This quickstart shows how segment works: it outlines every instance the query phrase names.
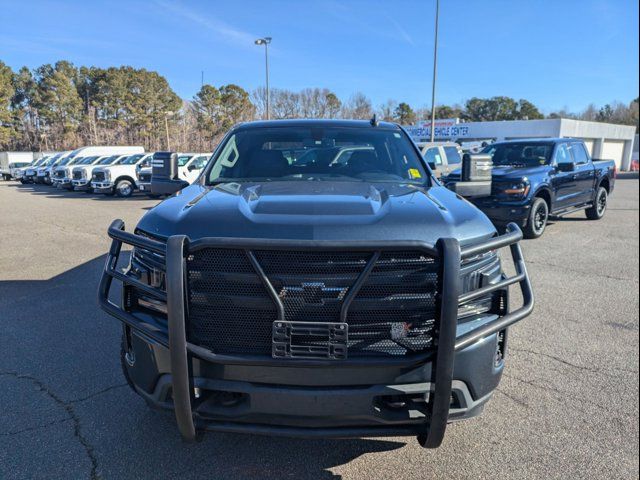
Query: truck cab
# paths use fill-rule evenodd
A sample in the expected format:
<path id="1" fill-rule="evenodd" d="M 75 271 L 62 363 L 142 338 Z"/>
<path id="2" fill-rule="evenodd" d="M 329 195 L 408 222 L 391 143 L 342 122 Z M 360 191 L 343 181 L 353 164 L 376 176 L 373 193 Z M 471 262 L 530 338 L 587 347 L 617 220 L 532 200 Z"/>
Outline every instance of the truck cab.
<path id="1" fill-rule="evenodd" d="M 591 159 L 583 140 L 570 138 L 541 138 L 496 142 L 486 147 L 482 152 L 490 156 L 493 162 L 492 185 L 492 195 L 471 199 L 498 227 L 513 221 L 522 227 L 527 238 L 539 238 L 544 232 L 550 217 L 557 217 L 583 210 L 589 220 L 597 220 L 603 217 L 606 211 L 608 197 L 613 191 L 617 172 L 614 160 Z M 448 185 L 459 179 L 461 171 L 457 170 L 441 180 Z"/>
<path id="2" fill-rule="evenodd" d="M 463 153 L 462 148 L 457 143 L 451 142 L 422 142 L 417 144 L 423 156 L 429 165 L 436 178 L 448 175 L 453 171 L 460 168 L 462 163 Z"/>
<path id="3" fill-rule="evenodd" d="M 92 192 L 91 182 L 94 168 L 114 164 L 129 155 L 113 154 L 111 155 L 98 156 L 97 158 L 93 157 L 91 161 L 86 160 L 72 169 L 72 182 L 73 190 L 80 191 Z"/>
<path id="4" fill-rule="evenodd" d="M 53 155 L 46 155 L 35 161 L 30 165 L 24 168 L 21 176 L 20 180 L 22 184 L 35 183 L 36 181 L 38 168 L 48 162 Z"/>
<path id="5" fill-rule="evenodd" d="M 71 186 L 71 171 L 72 167 L 81 163 L 86 157 L 78 155 L 74 157 L 69 156 L 63 160 L 52 170 L 51 179 L 52 185 L 58 188 L 64 188 L 69 189 Z"/>
<path id="6" fill-rule="evenodd" d="M 99 166 L 93 170 L 91 186 L 94 192 L 109 195 L 116 195 L 120 197 L 130 197 L 137 188 L 136 177 L 137 179 L 137 172 L 142 165 L 149 165 L 152 154 L 148 153 L 138 153 L 121 160 L 111 165 Z"/>
<path id="7" fill-rule="evenodd" d="M 64 151 L 66 152 L 61 152 L 51 157 L 49 160 L 38 167 L 36 175 L 36 183 L 50 185 L 52 184 L 52 173 L 55 167 L 59 165 L 62 161 L 72 154 L 72 151 Z"/>
<path id="8" fill-rule="evenodd" d="M 148 211 L 130 233 L 119 219 L 107 229 L 112 241 L 98 291 L 99 305 L 123 324 L 120 359 L 128 384 L 153 407 L 173 411 L 180 434 L 192 442 L 207 430 L 317 438 L 414 435 L 425 448 L 439 447 L 449 422 L 478 416 L 498 385 L 504 368 L 509 327 L 532 313 L 534 298 L 519 243 L 523 235 L 514 223 L 500 233 L 479 209 L 438 183 L 418 149 L 399 125 L 370 121 L 302 120 L 247 122 L 229 131 L 196 181 Z M 505 275 L 497 249 L 509 247 L 506 258 L 514 262 L 516 275 Z M 509 286 L 519 285 L 524 303 L 513 310 L 508 302 Z M 123 245 L 134 246 L 124 271 L 119 260 Z M 115 283 L 122 285 L 122 303 L 110 300 Z M 340 149 L 352 149 L 345 161 L 333 162 Z"/>

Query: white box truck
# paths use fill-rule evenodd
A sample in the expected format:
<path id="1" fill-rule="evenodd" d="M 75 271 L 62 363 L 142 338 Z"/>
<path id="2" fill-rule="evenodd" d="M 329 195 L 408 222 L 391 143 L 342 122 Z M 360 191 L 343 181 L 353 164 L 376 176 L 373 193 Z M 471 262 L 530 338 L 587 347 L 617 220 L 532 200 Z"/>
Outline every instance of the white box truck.
<path id="1" fill-rule="evenodd" d="M 4 180 L 10 180 L 13 176 L 13 172 L 15 169 L 24 167 L 32 163 L 37 155 L 32 152 L 0 152 L 0 174 Z"/>

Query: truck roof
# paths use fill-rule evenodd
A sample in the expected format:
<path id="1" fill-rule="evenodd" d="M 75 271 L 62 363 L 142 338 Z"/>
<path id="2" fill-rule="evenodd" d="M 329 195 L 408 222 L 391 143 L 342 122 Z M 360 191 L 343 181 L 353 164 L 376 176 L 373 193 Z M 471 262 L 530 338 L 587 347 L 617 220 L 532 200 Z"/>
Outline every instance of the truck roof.
<path id="1" fill-rule="evenodd" d="M 326 119 L 284 119 L 282 120 L 261 120 L 242 123 L 235 127 L 236 130 L 240 130 L 258 128 L 281 127 L 322 127 L 327 128 L 331 127 L 370 128 L 383 128 L 400 130 L 400 127 L 394 123 L 381 121 L 374 127 L 369 120 L 348 120 Z"/>
<path id="2" fill-rule="evenodd" d="M 562 138 L 561 137 L 549 138 L 543 138 L 537 137 L 535 138 L 527 138 L 513 139 L 501 141 L 494 142 L 494 144 L 513 143 L 520 143 L 524 142 L 531 143 L 560 143 L 570 141 L 584 141 L 579 138 L 566 137 Z"/>

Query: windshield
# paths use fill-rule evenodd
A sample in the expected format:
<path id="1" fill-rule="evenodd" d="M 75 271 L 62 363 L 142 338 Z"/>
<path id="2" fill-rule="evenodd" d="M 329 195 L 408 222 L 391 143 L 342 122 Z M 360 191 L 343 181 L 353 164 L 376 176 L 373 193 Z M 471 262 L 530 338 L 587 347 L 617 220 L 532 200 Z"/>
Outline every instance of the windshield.
<path id="1" fill-rule="evenodd" d="M 178 167 L 182 167 L 186 165 L 188 162 L 193 156 L 194 155 L 179 155 L 177 160 L 178 166 Z"/>
<path id="2" fill-rule="evenodd" d="M 106 165 L 111 164 L 121 156 L 119 155 L 114 155 L 104 158 L 98 162 L 98 165 Z"/>
<path id="3" fill-rule="evenodd" d="M 50 158 L 44 163 L 43 162 L 43 166 L 47 167 L 52 165 L 53 163 L 57 161 L 60 156 L 60 154 L 57 154 Z"/>
<path id="4" fill-rule="evenodd" d="M 72 159 L 71 160 L 68 164 L 69 165 L 76 165 L 80 163 L 86 157 L 76 157 Z"/>
<path id="5" fill-rule="evenodd" d="M 58 166 L 63 166 L 68 164 L 74 159 L 71 157 L 66 157 L 57 163 Z"/>
<path id="6" fill-rule="evenodd" d="M 553 143 L 529 142 L 514 142 L 512 143 L 498 143 L 487 146 L 482 152 L 491 156 L 494 166 L 531 167 L 550 164 L 553 148 Z"/>
<path id="7" fill-rule="evenodd" d="M 118 163 L 121 165 L 131 165 L 136 164 L 138 160 L 144 156 L 144 154 L 136 154 L 127 157 L 120 162 Z"/>
<path id="8" fill-rule="evenodd" d="M 87 165 L 92 163 L 99 157 L 97 156 L 90 156 L 92 157 L 87 157 L 83 158 L 80 162 L 77 163 L 80 165 Z"/>
<path id="9" fill-rule="evenodd" d="M 420 157 L 406 136 L 397 130 L 387 129 L 343 127 L 325 127 L 301 126 L 246 129 L 233 134 L 219 151 L 207 176 L 208 184 L 229 181 L 299 181 L 318 180 L 335 181 L 424 183 L 428 177 Z"/>

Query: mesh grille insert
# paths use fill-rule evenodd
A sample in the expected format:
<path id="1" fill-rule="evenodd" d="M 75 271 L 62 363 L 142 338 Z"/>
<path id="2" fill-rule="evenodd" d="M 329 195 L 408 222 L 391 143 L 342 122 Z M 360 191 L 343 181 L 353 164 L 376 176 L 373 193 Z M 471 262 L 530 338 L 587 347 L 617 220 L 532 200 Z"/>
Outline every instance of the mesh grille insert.
<path id="1" fill-rule="evenodd" d="M 217 353 L 271 355 L 273 321 L 277 320 L 277 307 L 244 251 L 206 248 L 188 255 L 188 333 L 190 342 L 206 347 Z M 349 356 L 395 356 L 421 352 L 432 347 L 438 283 L 438 262 L 420 252 L 388 252 L 380 255 L 367 279 L 353 298 L 346 320 L 349 325 Z M 254 255 L 284 307 L 284 320 L 298 322 L 340 322 L 341 306 L 375 252 L 324 251 L 316 252 L 297 251 L 255 250 Z"/>

